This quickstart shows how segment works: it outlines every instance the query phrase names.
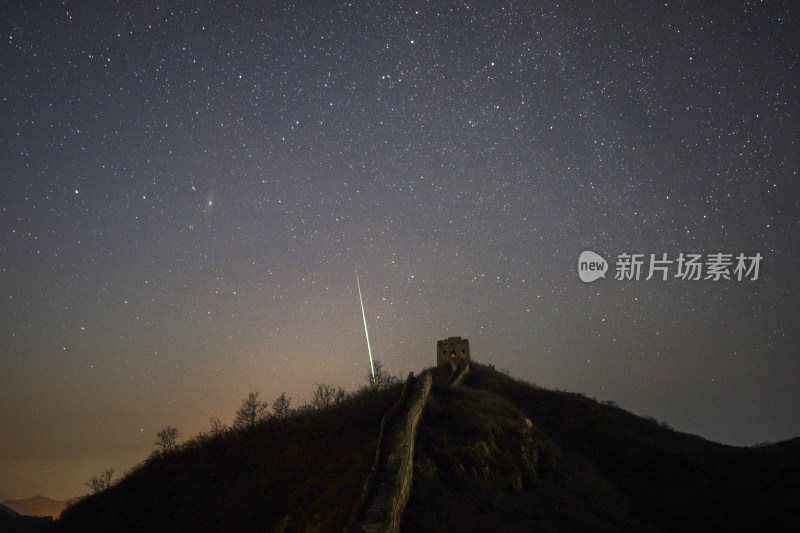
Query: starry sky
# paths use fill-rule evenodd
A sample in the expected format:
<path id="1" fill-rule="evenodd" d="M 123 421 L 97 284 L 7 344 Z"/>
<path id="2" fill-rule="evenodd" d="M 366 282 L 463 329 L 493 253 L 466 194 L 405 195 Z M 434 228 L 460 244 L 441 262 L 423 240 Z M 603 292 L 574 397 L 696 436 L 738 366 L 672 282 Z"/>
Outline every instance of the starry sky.
<path id="1" fill-rule="evenodd" d="M 800 274 L 799 94 L 800 36 L 797 10 L 787 2 L 479 2 L 241 2 L 3 2 L 0 20 L 0 380 L 0 498 L 71 497 L 87 492 L 84 482 L 107 467 L 123 473 L 151 453 L 158 429 L 177 425 L 184 439 L 208 430 L 210 416 L 230 423 L 243 397 L 253 390 L 270 402 L 285 391 L 295 407 L 310 399 L 315 383 L 334 383 L 352 391 L 364 384 L 369 365 L 355 276 L 358 269 L 373 353 L 392 374 L 403 375 L 435 364 L 435 340 L 457 335 L 469 338 L 473 358 L 545 387 L 585 393 L 718 442 L 742 446 L 800 436 Z M 758 279 L 682 280 L 672 270 L 666 279 L 614 280 L 615 259 L 621 254 L 762 254 Z M 578 277 L 578 256 L 588 249 L 610 261 L 606 278 L 585 284 Z"/>

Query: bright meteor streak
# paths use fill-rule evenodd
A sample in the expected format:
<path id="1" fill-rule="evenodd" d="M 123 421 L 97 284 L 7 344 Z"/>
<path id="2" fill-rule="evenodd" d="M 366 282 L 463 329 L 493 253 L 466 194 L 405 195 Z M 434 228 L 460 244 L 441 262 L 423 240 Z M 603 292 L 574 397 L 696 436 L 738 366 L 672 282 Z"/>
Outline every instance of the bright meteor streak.
<path id="1" fill-rule="evenodd" d="M 371 370 L 373 381 L 375 380 L 375 374 L 374 367 L 369 340 L 367 325 L 364 308 L 362 294 L 361 294 L 359 278 L 358 277 L 357 269 L 355 269 L 357 284 L 363 319 L 365 330 L 366 339 L 368 350 L 370 360 Z"/>

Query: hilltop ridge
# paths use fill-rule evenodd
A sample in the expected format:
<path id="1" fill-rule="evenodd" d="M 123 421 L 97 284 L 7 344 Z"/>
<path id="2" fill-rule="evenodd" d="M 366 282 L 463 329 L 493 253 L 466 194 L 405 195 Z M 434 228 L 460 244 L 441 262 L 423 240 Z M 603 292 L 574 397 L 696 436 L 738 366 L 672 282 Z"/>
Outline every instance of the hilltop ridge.
<path id="1" fill-rule="evenodd" d="M 455 387 L 448 367 L 431 368 L 433 383 L 421 410 L 416 438 L 412 434 L 413 474 L 408 501 L 399 524 L 403 531 L 598 531 L 787 530 L 800 524 L 800 438 L 759 448 L 740 448 L 714 443 L 697 436 L 677 432 L 654 421 L 577 394 L 543 389 L 473 362 Z M 363 490 L 375 459 L 382 419 L 400 399 L 404 386 L 396 385 L 380 391 L 363 391 L 323 410 L 298 412 L 284 420 L 268 420 L 254 429 L 191 441 L 175 452 L 149 459 L 108 490 L 87 498 L 66 510 L 55 524 L 55 531 L 172 531 L 342 531 Z"/>
<path id="2" fill-rule="evenodd" d="M 800 438 L 759 448 L 740 448 L 711 442 L 698 436 L 677 432 L 665 425 L 578 394 L 544 389 L 515 379 L 474 362 L 459 388 L 434 386 L 418 433 L 414 485 L 404 519 L 404 531 L 776 531 L 791 530 L 800 524 L 800 515 L 795 504 L 800 498 Z"/>

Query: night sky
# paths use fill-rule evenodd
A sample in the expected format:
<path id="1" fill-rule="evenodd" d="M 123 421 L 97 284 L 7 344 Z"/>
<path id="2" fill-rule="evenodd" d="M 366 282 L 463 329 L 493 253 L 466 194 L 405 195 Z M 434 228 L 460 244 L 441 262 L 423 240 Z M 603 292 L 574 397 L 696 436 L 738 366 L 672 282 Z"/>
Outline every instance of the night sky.
<path id="1" fill-rule="evenodd" d="M 473 358 L 541 386 L 585 393 L 718 442 L 743 446 L 800 436 L 800 194 L 799 13 L 786 2 L 666 2 L 425 2 L 298 2 L 269 6 L 267 2 L 3 2 L 0 22 L 0 500 L 41 494 L 64 499 L 88 492 L 83 483 L 106 467 L 122 474 L 153 451 L 156 431 L 177 425 L 184 439 L 208 430 L 210 416 L 229 423 L 247 392 L 257 391 L 269 402 L 285 391 L 295 407 L 309 400 L 315 383 L 335 383 L 351 391 L 366 383 L 369 362 L 355 276 L 359 272 L 373 354 L 398 376 L 434 365 L 436 339 L 459 335 L 469 339 Z M 733 254 L 729 280 L 677 278 L 679 254 Z M 585 284 L 578 276 L 578 256 L 588 249 L 609 261 L 606 278 Z M 619 254 L 645 254 L 641 279 L 613 279 Z M 757 279 L 737 279 L 732 270 L 739 254 L 762 256 Z M 650 253 L 674 260 L 665 282 L 659 274 L 646 281 Z"/>

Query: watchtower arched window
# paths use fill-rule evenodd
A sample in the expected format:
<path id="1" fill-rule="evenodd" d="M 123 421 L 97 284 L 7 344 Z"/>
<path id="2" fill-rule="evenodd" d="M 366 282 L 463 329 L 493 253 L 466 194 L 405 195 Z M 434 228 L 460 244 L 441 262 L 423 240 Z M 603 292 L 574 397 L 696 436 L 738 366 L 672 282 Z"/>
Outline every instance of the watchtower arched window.
<path id="1" fill-rule="evenodd" d="M 460 337 L 447 337 L 449 338 L 437 341 L 437 364 L 446 364 L 453 359 L 470 360 L 470 352 L 468 340 Z"/>

